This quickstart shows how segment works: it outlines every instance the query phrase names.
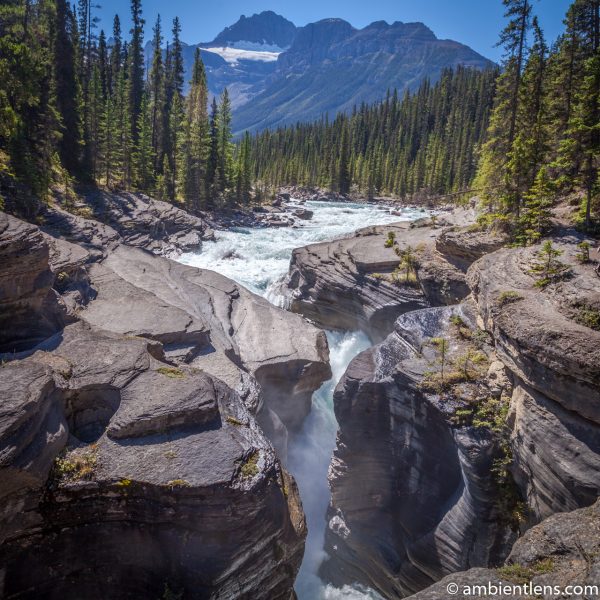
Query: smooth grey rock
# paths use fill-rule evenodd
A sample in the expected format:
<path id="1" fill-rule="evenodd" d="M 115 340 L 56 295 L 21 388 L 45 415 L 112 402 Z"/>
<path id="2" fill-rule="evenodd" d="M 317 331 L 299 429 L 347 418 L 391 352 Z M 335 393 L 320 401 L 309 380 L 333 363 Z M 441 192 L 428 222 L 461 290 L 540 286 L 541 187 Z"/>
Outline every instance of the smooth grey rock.
<path id="1" fill-rule="evenodd" d="M 470 293 L 464 279 L 465 264 L 435 250 L 436 239 L 444 230 L 427 226 L 415 229 L 407 222 L 390 225 L 364 228 L 344 239 L 316 244 L 294 250 L 288 276 L 281 291 L 288 297 L 291 310 L 301 314 L 325 328 L 343 330 L 362 330 L 376 342 L 382 341 L 392 329 L 396 318 L 403 313 L 429 306 L 455 304 Z M 392 248 L 386 248 L 385 243 L 389 232 L 394 232 L 400 250 L 410 246 L 416 251 L 418 285 L 392 282 L 391 274 L 401 261 Z M 471 211 L 457 210 L 448 218 L 451 223 L 464 224 L 472 219 Z"/>
<path id="2" fill-rule="evenodd" d="M 574 305 L 584 303 L 600 310 L 600 280 L 594 272 L 593 265 L 579 265 L 574 257 L 577 250 L 575 243 L 554 245 L 565 253 L 559 258 L 571 268 L 569 277 L 542 290 L 535 286 L 535 280 L 530 271 L 539 247 L 501 250 L 483 257 L 470 268 L 468 278 L 484 324 L 496 341 L 499 357 L 509 369 L 530 386 L 570 410 L 600 425 L 600 332 L 576 322 Z M 506 292 L 516 295 L 511 301 L 501 301 Z"/>
<path id="3" fill-rule="evenodd" d="M 563 512 L 591 504 L 600 496 L 600 429 L 596 423 L 590 422 L 574 412 L 566 410 L 558 403 L 521 383 L 514 388 L 509 419 L 512 424 L 511 444 L 514 458 L 513 473 L 530 510 L 530 519 L 535 523 L 557 512 Z"/>
<path id="4" fill-rule="evenodd" d="M 303 208 L 293 211 L 294 216 L 302 220 L 309 220 L 313 218 L 314 212 L 310 210 Z"/>
<path id="5" fill-rule="evenodd" d="M 51 338 L 31 356 L 0 367 L 1 396 L 11 399 L 0 408 L 0 474 L 2 478 L 0 520 L 1 562 L 0 583 L 5 598 L 103 598 L 161 597 L 167 587 L 174 593 L 212 599 L 245 597 L 288 600 L 301 561 L 306 530 L 297 490 L 237 393 L 219 381 L 185 366 L 178 370 L 156 360 L 153 341 L 122 336 L 78 323 Z"/>
<path id="6" fill-rule="evenodd" d="M 449 322 L 451 314 L 460 316 L 468 327 L 474 328 L 475 314 L 472 306 L 467 304 L 456 307 L 434 308 L 407 313 L 397 320 L 394 332 L 381 344 L 363 352 L 351 362 L 334 395 L 335 410 L 340 427 L 329 478 L 332 495 L 326 539 L 326 548 L 330 556 L 321 569 L 322 574 L 337 585 L 355 581 L 375 589 L 386 598 L 402 597 L 425 587 L 448 573 L 501 560 L 506 556 L 514 535 L 501 516 L 496 485 L 489 473 L 498 451 L 497 442 L 487 430 L 457 425 L 452 419 L 455 410 L 469 405 L 469 399 L 485 396 L 487 392 L 485 381 L 462 385 L 460 397 L 452 399 L 425 391 L 420 386 L 427 371 L 439 370 L 435 353 L 427 343 L 430 338 L 444 336 L 449 342 L 449 358 L 463 353 L 467 343 Z"/>
<path id="7" fill-rule="evenodd" d="M 53 289 L 54 276 L 48 264 L 50 251 L 47 242 L 37 227 L 15 218 L 10 215 L 0 212 L 0 352 L 16 352 L 33 347 L 40 341 L 62 328 L 65 322 L 66 310 Z"/>
<path id="8" fill-rule="evenodd" d="M 218 396 L 229 392 L 229 388 L 201 373 L 195 373 L 190 370 L 173 369 L 157 363 L 154 370 L 147 371 L 138 376 L 121 394 L 120 406 L 107 430 L 108 436 L 115 439 L 139 437 L 174 429 L 204 424 L 219 417 Z"/>
<path id="9" fill-rule="evenodd" d="M 88 323 L 123 334 L 143 336 L 163 342 L 167 355 L 174 346 L 184 346 L 190 363 L 202 370 L 205 361 L 209 371 L 220 378 L 213 355 L 218 354 L 222 369 L 236 371 L 240 367 L 254 377 L 261 386 L 265 406 L 275 411 L 288 429 L 298 429 L 310 410 L 312 393 L 330 376 L 327 342 L 323 333 L 300 317 L 279 309 L 219 274 L 182 265 L 137 249 L 122 246 L 115 250 L 101 264 L 90 268 L 91 283 L 98 296 L 80 316 Z M 235 364 L 231 368 L 223 363 L 224 357 Z M 228 382 L 234 385 L 230 375 Z"/>
<path id="10" fill-rule="evenodd" d="M 579 593 L 572 593 L 569 597 L 581 600 L 597 597 L 600 586 L 597 579 L 600 575 L 600 501 L 591 507 L 553 515 L 528 531 L 515 543 L 505 567 L 497 570 L 489 569 L 476 569 L 452 574 L 430 587 L 410 597 L 411 600 L 446 600 L 450 597 L 448 585 L 455 585 L 458 592 L 455 597 L 474 599 L 483 597 L 481 593 L 476 593 L 476 587 L 480 589 L 490 583 L 496 586 L 510 586 L 509 590 L 494 594 L 493 597 L 502 600 L 529 600 L 532 596 L 555 600 L 562 597 L 568 585 L 573 590 L 580 586 L 590 586 L 586 593 L 585 588 Z M 524 584 L 539 586 L 540 593 L 523 589 Z"/>
<path id="11" fill-rule="evenodd" d="M 266 306 L 225 278 L 188 269 L 143 250 L 127 247 L 109 226 L 58 211 L 66 230 L 43 236 L 36 228 L 1 214 L 0 250 L 15 260 L 0 262 L 0 288 L 10 307 L 23 306 L 40 321 L 14 321 L 14 328 L 4 331 L 10 347 L 19 345 L 21 352 L 4 355 L 0 371 L 0 594 L 4 598 L 161 598 L 167 593 L 216 600 L 244 598 L 291 600 L 294 581 L 302 559 L 306 528 L 298 491 L 254 419 L 266 400 L 255 373 L 268 385 L 279 386 L 277 370 L 294 380 L 292 397 L 303 411 L 306 394 L 329 374 L 324 336 L 297 316 Z M 55 327 L 39 327 L 50 313 L 44 293 L 66 318 Z M 13 267 L 25 268 L 27 276 L 15 288 Z M 252 352 L 259 339 L 274 345 Z M 294 331 L 293 342 L 277 338 Z M 196 362 L 212 367 L 199 372 Z M 234 389 L 216 378 L 222 375 Z M 72 300 L 66 313 L 63 300 Z M 260 317 L 261 325 L 246 322 Z"/>

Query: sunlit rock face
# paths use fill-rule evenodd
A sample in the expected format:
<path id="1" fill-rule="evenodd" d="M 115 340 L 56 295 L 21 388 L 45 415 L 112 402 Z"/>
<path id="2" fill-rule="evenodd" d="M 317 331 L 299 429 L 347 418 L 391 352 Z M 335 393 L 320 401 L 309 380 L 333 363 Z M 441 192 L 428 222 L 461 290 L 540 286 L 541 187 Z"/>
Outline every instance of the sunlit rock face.
<path id="1" fill-rule="evenodd" d="M 483 323 L 495 340 L 498 356 L 513 376 L 516 385 L 511 405 L 512 446 L 515 460 L 514 475 L 528 504 L 530 522 L 535 523 L 556 512 L 571 510 L 594 503 L 600 492 L 600 332 L 588 326 L 583 316 L 589 311 L 600 310 L 600 283 L 592 264 L 580 264 L 576 258 L 578 238 L 567 237 L 555 241 L 555 245 L 562 253 L 561 260 L 568 269 L 567 277 L 545 287 L 538 286 L 530 267 L 536 260 L 536 248 L 502 250 L 485 256 L 471 267 L 468 278 Z"/>
<path id="2" fill-rule="evenodd" d="M 454 417 L 455 411 L 493 392 L 484 368 L 481 382 L 468 382 L 461 386 L 462 399 L 453 400 L 426 387 L 431 372 L 440 370 L 435 350 L 427 340 L 443 337 L 448 341 L 448 355 L 460 356 L 469 350 L 470 342 L 458 335 L 450 320 L 460 318 L 465 330 L 476 331 L 474 306 L 466 304 L 453 307 L 433 308 L 406 313 L 397 320 L 394 331 L 384 342 L 360 354 L 351 364 L 336 389 L 334 400 L 340 428 L 329 477 L 332 494 L 326 543 L 330 556 L 321 569 L 323 576 L 337 584 L 353 580 L 373 588 L 387 598 L 403 597 L 425 587 L 450 572 L 497 562 L 506 555 L 515 536 L 502 514 L 498 501 L 499 490 L 490 474 L 494 460 L 500 455 L 497 440 L 487 430 L 459 424 Z M 494 394 L 506 394 L 510 385 L 506 380 Z M 479 351 L 493 360 L 493 348 L 485 346 Z"/>
<path id="3" fill-rule="evenodd" d="M 163 597 L 170 594 L 232 599 L 240 597 L 289 600 L 303 555 L 306 526 L 296 484 L 282 467 L 278 455 L 255 420 L 278 386 L 285 386 L 286 396 L 300 407 L 287 417 L 292 421 L 307 412 L 305 396 L 329 376 L 325 335 L 296 315 L 288 314 L 222 276 L 178 264 L 126 244 L 116 230 L 92 220 L 57 215 L 67 242 L 48 226 L 45 236 L 36 228 L 1 213 L 0 250 L 13 260 L 0 263 L 0 283 L 14 320 L 5 330 L 0 374 L 0 565 L 0 588 L 5 598 L 98 598 Z M 28 266 L 23 279 L 14 284 L 14 266 Z M 200 366 L 194 360 L 208 356 Z"/>
<path id="4" fill-rule="evenodd" d="M 332 496 L 326 545 L 331 556 L 322 569 L 323 575 L 336 583 L 354 580 L 372 587 L 388 598 L 404 597 L 455 571 L 500 564 L 508 555 L 515 537 L 551 515 L 592 505 L 600 494 L 598 407 L 600 402 L 600 334 L 586 318 L 600 309 L 600 282 L 592 265 L 577 261 L 577 236 L 553 240 L 564 266 L 564 276 L 543 286 L 531 267 L 540 260 L 539 247 L 494 249 L 494 244 L 469 231 L 448 231 L 436 239 L 436 249 L 464 273 L 472 296 L 459 307 L 431 308 L 406 313 L 396 321 L 395 330 L 385 341 L 358 356 L 350 365 L 334 396 L 340 430 L 330 473 Z M 490 365 L 467 385 L 462 383 L 450 393 L 431 393 L 431 377 L 440 373 L 440 353 L 433 350 L 442 338 L 448 343 L 447 369 L 457 368 L 461 363 L 460 347 L 467 340 L 479 340 Z M 535 539 L 533 532 L 521 538 L 507 560 L 532 565 L 553 556 L 552 548 L 525 556 L 522 550 Z M 466 583 L 498 578 L 494 573 L 473 569 L 459 576 Z M 505 411 L 495 425 L 479 408 L 489 402 Z M 511 475 L 501 484 L 497 478 L 499 460 L 503 457 Z M 443 586 L 435 586 L 417 597 L 443 597 Z"/>

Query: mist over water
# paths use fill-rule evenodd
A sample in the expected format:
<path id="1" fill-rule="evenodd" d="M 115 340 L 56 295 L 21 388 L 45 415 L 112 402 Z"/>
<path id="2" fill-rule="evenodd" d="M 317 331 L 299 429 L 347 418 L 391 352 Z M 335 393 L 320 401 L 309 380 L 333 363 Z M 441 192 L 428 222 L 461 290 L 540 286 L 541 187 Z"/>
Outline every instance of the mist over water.
<path id="1" fill-rule="evenodd" d="M 300 221 L 297 228 L 237 229 L 217 232 L 215 243 L 204 243 L 201 252 L 184 254 L 179 259 L 182 263 L 219 272 L 278 305 L 282 305 L 282 299 L 277 290 L 277 285 L 287 273 L 293 249 L 320 241 L 331 240 L 351 233 L 363 227 L 414 219 L 421 214 L 414 211 L 405 211 L 402 216 L 392 215 L 387 208 L 369 204 L 308 201 L 304 206 L 314 212 L 313 220 L 306 222 Z M 295 586 L 299 600 L 379 600 L 380 596 L 373 591 L 349 585 L 339 589 L 324 583 L 318 577 L 318 569 L 326 555 L 323 548 L 326 525 L 326 513 L 330 495 L 327 479 L 328 468 L 335 445 L 338 425 L 333 411 L 333 391 L 350 361 L 359 353 L 370 346 L 367 336 L 360 332 L 327 332 L 330 354 L 332 378 L 313 394 L 312 410 L 299 434 L 290 441 L 287 468 L 297 480 L 308 526 L 305 555 Z"/>
<path id="2" fill-rule="evenodd" d="M 346 592 L 324 585 L 317 575 L 319 567 L 326 555 L 323 549 L 326 522 L 325 518 L 330 495 L 327 477 L 329 464 L 335 445 L 338 425 L 334 415 L 333 400 L 334 389 L 349 363 L 356 355 L 370 346 L 370 342 L 366 335 L 360 332 L 326 332 L 330 349 L 330 360 L 332 371 L 332 379 L 326 382 L 322 386 L 313 396 L 312 411 L 307 418 L 299 435 L 294 438 L 289 445 L 289 456 L 287 468 L 294 476 L 298 484 L 308 525 L 308 536 L 306 542 L 304 559 L 296 583 L 296 591 L 300 600 L 366 598 L 370 597 L 350 589 Z"/>

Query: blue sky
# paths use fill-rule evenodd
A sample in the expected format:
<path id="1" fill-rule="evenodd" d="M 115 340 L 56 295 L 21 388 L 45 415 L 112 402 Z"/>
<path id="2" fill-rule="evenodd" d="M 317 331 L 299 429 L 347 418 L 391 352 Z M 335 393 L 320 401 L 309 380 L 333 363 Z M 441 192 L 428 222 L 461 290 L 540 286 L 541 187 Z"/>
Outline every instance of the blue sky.
<path id="1" fill-rule="evenodd" d="M 362 27 L 377 20 L 412 22 L 421 21 L 430 27 L 439 38 L 449 38 L 465 43 L 488 58 L 500 60 L 501 50 L 494 47 L 500 29 L 504 25 L 502 0 L 276 0 L 213 0 L 209 2 L 182 0 L 142 0 L 146 27 L 146 36 L 150 37 L 152 25 L 159 11 L 164 23 L 169 25 L 174 16 L 178 15 L 182 23 L 182 38 L 185 42 L 194 43 L 210 41 L 226 26 L 233 24 L 241 14 L 249 15 L 266 10 L 274 10 L 299 26 L 328 17 L 342 17 L 356 27 Z M 534 0 L 534 8 L 539 17 L 548 40 L 553 41 L 562 29 L 562 21 L 571 0 Z M 98 0 L 103 7 L 97 12 L 101 18 L 101 27 L 106 28 L 109 38 L 114 13 L 118 11 L 125 29 L 129 27 L 129 3 L 125 0 Z"/>

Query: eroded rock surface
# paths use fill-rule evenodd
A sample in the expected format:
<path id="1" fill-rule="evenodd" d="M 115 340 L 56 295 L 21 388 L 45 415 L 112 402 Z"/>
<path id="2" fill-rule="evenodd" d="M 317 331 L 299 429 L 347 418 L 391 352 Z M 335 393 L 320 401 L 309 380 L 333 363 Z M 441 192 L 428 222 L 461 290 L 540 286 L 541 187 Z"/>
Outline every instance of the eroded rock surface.
<path id="1" fill-rule="evenodd" d="M 214 272 L 194 268 L 151 255 L 142 250 L 120 246 L 101 263 L 90 267 L 91 286 L 96 292 L 96 298 L 80 315 L 87 323 L 122 334 L 142 336 L 162 342 L 168 358 L 177 363 L 189 364 L 221 378 L 239 391 L 251 385 L 244 373 L 254 378 L 262 390 L 260 401 L 254 409 L 279 449 L 285 453 L 285 432 L 277 432 L 271 424 L 276 418 L 286 429 L 297 430 L 310 410 L 312 393 L 330 376 L 327 342 L 324 333 L 306 322 L 299 316 L 281 310 L 228 279 Z"/>
<path id="2" fill-rule="evenodd" d="M 403 223 L 365 228 L 344 239 L 310 245 L 294 251 L 288 276 L 283 292 L 288 296 L 291 310 L 301 314 L 325 328 L 344 330 L 363 330 L 376 342 L 382 341 L 393 328 L 394 320 L 403 313 L 431 306 L 447 305 L 457 303 L 470 293 L 465 281 L 465 270 L 480 254 L 483 241 L 480 233 L 469 231 L 464 224 L 474 219 L 470 211 L 458 210 L 443 219 L 447 227 L 455 223 L 465 242 L 455 233 L 454 238 L 459 238 L 455 244 L 438 242 L 441 235 L 451 236 L 450 229 L 432 225 L 427 218 L 421 223 Z M 393 247 L 384 247 L 389 233 L 393 233 L 399 249 L 403 250 L 410 246 L 415 251 L 417 284 L 407 285 L 392 279 L 392 273 L 401 262 Z M 469 251 L 464 250 L 464 244 L 469 245 Z"/>
<path id="3" fill-rule="evenodd" d="M 600 283 L 592 264 L 579 264 L 575 257 L 577 249 L 574 242 L 555 245 L 564 253 L 559 259 L 569 269 L 563 278 L 542 288 L 536 285 L 536 276 L 530 273 L 540 247 L 502 250 L 486 256 L 472 266 L 468 276 L 484 327 L 493 335 L 499 357 L 513 375 L 516 385 L 511 408 L 512 438 L 515 477 L 527 501 L 532 522 L 536 522 L 556 512 L 570 510 L 590 504 L 600 495 L 600 332 L 586 325 L 585 315 L 600 310 Z"/>
<path id="4" fill-rule="evenodd" d="M 120 336 L 77 323 L 47 341 L 29 358 L 9 363 L 0 370 L 0 379 L 7 402 L 3 403 L 0 435 L 2 488 L 1 550 L 3 597 L 92 598 L 161 597 L 165 589 L 199 598 L 289 598 L 294 576 L 301 562 L 305 527 L 296 490 L 238 395 L 222 382 L 196 369 L 169 367 L 155 359 L 148 340 Z"/>
<path id="5" fill-rule="evenodd" d="M 57 293 L 52 289 L 54 277 L 49 265 L 49 247 L 43 235 L 36 226 L 27 223 L 4 213 L 0 212 L 0 352 L 16 352 L 28 348 L 57 331 L 64 325 L 64 308 L 59 301 Z"/>
<path id="6" fill-rule="evenodd" d="M 112 227 L 65 213 L 63 230 L 46 225 L 47 233 L 0 213 L 0 248 L 7 260 L 0 263 L 2 299 L 12 316 L 11 328 L 2 330 L 6 340 L 0 374 L 0 590 L 5 598 L 114 598 L 178 596 L 213 599 L 292 599 L 293 583 L 302 558 L 306 528 L 297 488 L 255 419 L 281 425 L 278 440 L 285 442 L 287 427 L 298 427 L 309 409 L 310 395 L 330 374 L 325 336 L 298 316 L 285 313 L 218 274 L 183 266 L 126 244 Z M 61 319 L 46 326 L 49 302 Z M 16 268 L 23 276 L 15 286 Z"/>
<path id="7" fill-rule="evenodd" d="M 561 253 L 560 275 L 543 285 L 533 268 L 541 260 L 540 247 L 493 250 L 498 240 L 477 239 L 477 231 L 448 230 L 436 240 L 436 247 L 451 256 L 461 273 L 475 258 L 466 278 L 474 296 L 459 308 L 423 309 L 399 317 L 394 331 L 385 341 L 355 358 L 336 390 L 335 401 L 340 430 L 330 473 L 332 495 L 326 546 L 331 556 L 322 573 L 335 582 L 354 580 L 375 588 L 387 598 L 403 597 L 440 578 L 448 576 L 416 598 L 446 598 L 448 582 L 468 584 L 496 581 L 503 575 L 484 568 L 502 563 L 516 535 L 552 515 L 592 505 L 600 495 L 600 432 L 597 413 L 600 400 L 600 333 L 595 324 L 600 308 L 600 283 L 592 264 L 581 264 L 576 258 L 578 238 L 565 235 L 553 242 Z M 460 370 L 465 368 L 464 339 L 474 342 L 486 356 L 486 369 L 461 382 Z M 520 564 L 543 579 L 534 562 L 545 557 L 540 550 L 533 559 L 518 554 L 539 529 L 535 527 L 516 544 L 508 562 Z M 441 371 L 439 337 L 448 343 L 446 366 L 448 377 L 459 381 L 435 393 Z M 578 570 L 577 580 L 586 582 L 595 567 L 587 561 L 592 571 Z M 563 563 L 577 565 L 587 550 Z M 597 519 L 597 507 L 585 516 Z M 458 576 L 448 574 L 474 567 Z"/>
<path id="8" fill-rule="evenodd" d="M 56 205 L 49 206 L 43 211 L 44 229 L 57 232 L 80 243 L 87 244 L 98 253 L 104 254 L 106 248 L 113 246 L 116 238 L 121 238 L 129 245 L 144 248 L 156 254 L 170 256 L 186 251 L 198 249 L 204 240 L 213 239 L 214 233 L 203 219 L 166 202 L 156 200 L 140 193 L 122 192 L 111 192 L 95 189 L 85 193 L 85 202 L 71 208 L 70 213 Z"/>
<path id="9" fill-rule="evenodd" d="M 498 373 L 488 382 L 488 367 L 494 353 L 485 343 L 478 350 L 472 343 L 477 331 L 473 307 L 466 304 L 457 307 L 433 308 L 407 313 L 397 320 L 394 332 L 381 344 L 362 353 L 353 361 L 336 389 L 334 398 L 336 414 L 340 425 L 335 453 L 330 469 L 331 502 L 326 547 L 331 557 L 322 569 L 325 576 L 336 583 L 357 581 L 377 590 L 387 598 L 403 597 L 428 585 L 448 573 L 474 566 L 485 566 L 504 557 L 514 536 L 499 501 L 500 491 L 497 482 L 489 475 L 495 461 L 501 454 L 496 438 L 488 430 L 456 419 L 457 412 L 478 404 L 490 396 L 507 394 L 510 383 L 499 384 Z M 439 353 L 432 341 L 442 336 L 447 340 L 446 376 L 459 385 L 451 393 L 443 388 Z M 473 364 L 465 378 L 450 362 L 470 355 Z"/>
<path id="10" fill-rule="evenodd" d="M 596 502 L 593 506 L 565 513 L 556 513 L 528 531 L 516 542 L 504 567 L 497 569 L 472 569 L 466 572 L 455 573 L 417 594 L 410 596 L 411 600 L 448 600 L 448 584 L 458 585 L 458 596 L 468 598 L 480 598 L 482 594 L 476 594 L 473 586 L 485 586 L 489 583 L 497 586 L 504 585 L 515 586 L 516 591 L 495 593 L 493 598 L 527 600 L 532 597 L 531 591 L 522 589 L 525 583 L 542 590 L 534 596 L 550 599 L 563 597 L 563 593 L 578 599 L 597 597 L 600 589 L 598 579 L 600 572 L 600 502 Z M 567 586 L 571 586 L 571 593 L 567 593 Z"/>

